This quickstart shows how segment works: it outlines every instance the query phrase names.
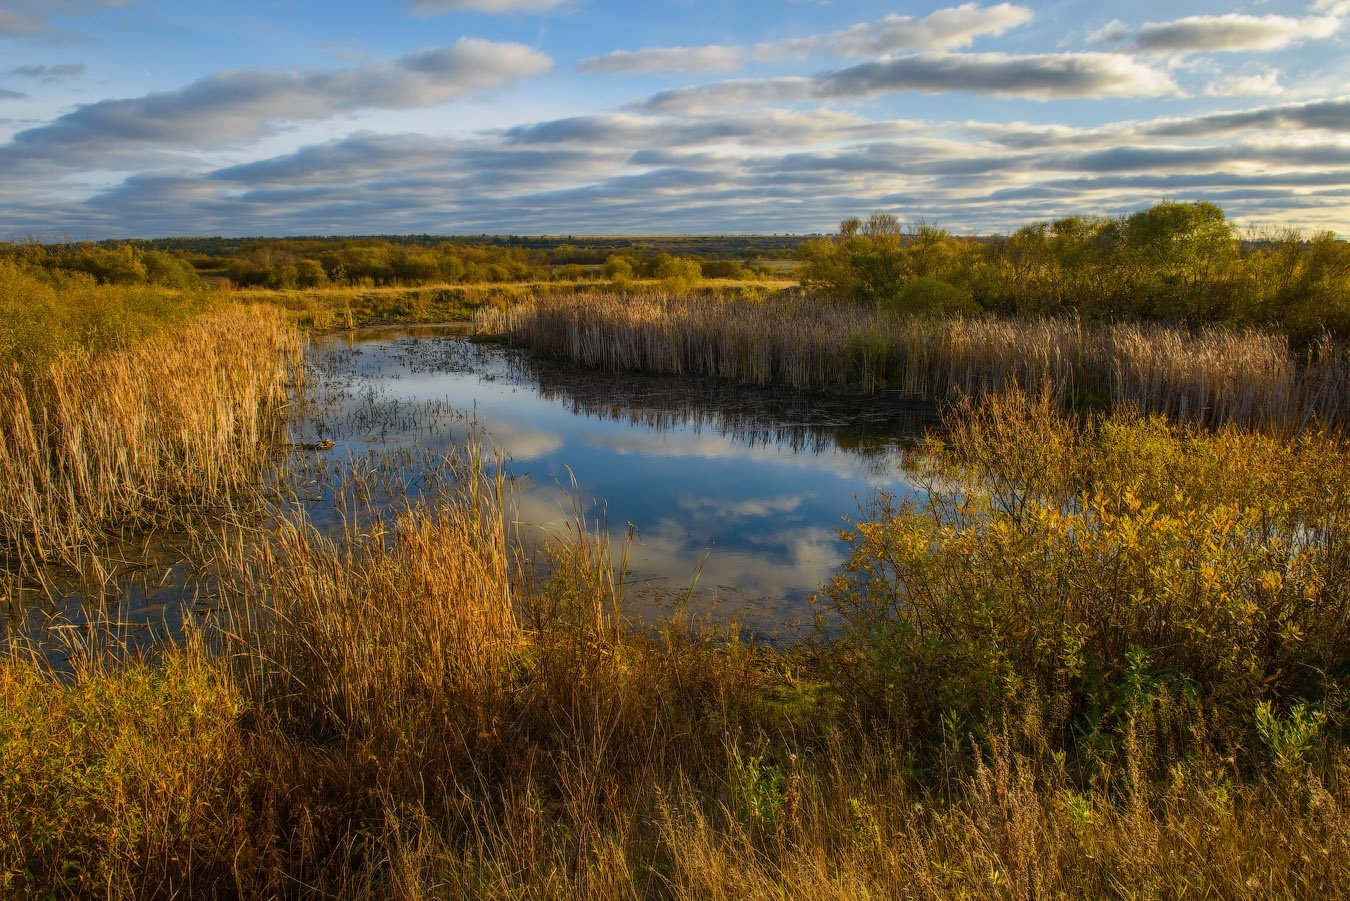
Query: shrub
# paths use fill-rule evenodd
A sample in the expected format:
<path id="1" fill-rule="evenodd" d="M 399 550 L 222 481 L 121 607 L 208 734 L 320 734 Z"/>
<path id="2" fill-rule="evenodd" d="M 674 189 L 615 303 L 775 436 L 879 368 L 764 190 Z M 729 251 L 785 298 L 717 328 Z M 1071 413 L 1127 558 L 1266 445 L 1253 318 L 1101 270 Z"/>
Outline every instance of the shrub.
<path id="1" fill-rule="evenodd" d="M 667 290 L 678 291 L 691 289 L 697 285 L 702 277 L 702 269 L 698 262 L 689 259 L 677 258 L 668 258 L 660 262 L 656 267 L 653 274 L 656 278 L 661 280 Z"/>
<path id="2" fill-rule="evenodd" d="M 738 261 L 734 260 L 714 260 L 701 263 L 701 271 L 704 278 L 741 279 L 746 277 L 745 267 Z"/>
<path id="3" fill-rule="evenodd" d="M 885 497 L 846 535 L 853 557 L 818 598 L 822 629 L 841 637 L 824 649 L 832 671 L 864 710 L 920 737 L 940 734 L 944 717 L 987 730 L 1019 695 L 1049 700 L 1067 739 L 1121 735 L 1138 705 L 1165 696 L 1210 710 L 1212 731 L 1232 748 L 1252 747 L 1251 722 L 1256 702 L 1289 703 L 1337 698 L 1350 661 L 1350 564 L 1345 554 L 1350 507 L 1350 453 L 1335 439 L 1311 434 L 1290 444 L 1230 428 L 1210 433 L 1124 412 L 1077 422 L 1061 418 L 1052 403 L 1013 393 L 978 406 L 966 402 L 950 418 L 950 446 L 930 445 L 917 465 L 928 480 L 925 501 L 900 503 Z"/>
<path id="4" fill-rule="evenodd" d="M 212 672 L 180 656 L 159 667 L 130 665 L 110 673 L 88 673 L 65 686 L 18 660 L 0 660 L 0 809 L 0 892 L 8 896 L 63 897 L 126 897 L 173 893 L 195 865 L 202 869 L 210 859 L 227 874 L 230 860 L 240 849 L 223 812 L 225 800 L 246 790 L 234 765 L 241 747 L 235 723 L 242 709 L 239 696 Z"/>
<path id="5" fill-rule="evenodd" d="M 899 314 L 935 315 L 962 313 L 974 313 L 979 311 L 970 290 L 938 279 L 924 277 L 910 280 L 894 294 L 881 299 L 878 305 L 881 312 L 894 315 Z"/>

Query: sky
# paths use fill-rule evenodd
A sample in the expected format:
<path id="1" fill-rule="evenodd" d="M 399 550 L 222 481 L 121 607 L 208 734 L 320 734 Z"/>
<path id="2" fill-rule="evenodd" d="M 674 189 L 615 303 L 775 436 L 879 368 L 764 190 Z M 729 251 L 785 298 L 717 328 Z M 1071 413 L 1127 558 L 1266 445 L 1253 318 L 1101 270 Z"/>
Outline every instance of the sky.
<path id="1" fill-rule="evenodd" d="M 1241 227 L 1350 231 L 1350 0 L 1295 2 L 887 2 L 851 0 L 0 0 L 0 238 L 84 239 L 202 235 L 824 233 L 845 217 L 883 212 L 965 233 L 1005 233 L 1027 223 L 1073 214 L 1119 215 L 1164 200 L 1213 200 Z"/>

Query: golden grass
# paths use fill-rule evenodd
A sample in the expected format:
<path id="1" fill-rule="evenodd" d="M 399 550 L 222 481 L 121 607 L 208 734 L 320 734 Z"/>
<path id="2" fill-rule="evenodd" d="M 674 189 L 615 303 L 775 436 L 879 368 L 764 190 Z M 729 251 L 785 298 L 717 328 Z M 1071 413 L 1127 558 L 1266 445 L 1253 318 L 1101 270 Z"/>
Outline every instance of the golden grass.
<path id="1" fill-rule="evenodd" d="M 195 541 L 221 610 L 177 647 L 140 661 L 91 626 L 71 631 L 63 670 L 13 636 L 0 653 L 0 894 L 15 896 L 522 898 L 1344 897 L 1350 884 L 1350 760 L 1345 747 L 1346 450 L 1338 437 L 1309 429 L 1290 440 L 1240 429 L 1183 427 L 1125 412 L 1093 421 L 1062 420 L 1051 403 L 1009 397 L 961 407 L 950 425 L 957 447 L 930 451 L 930 513 L 964 502 L 942 491 L 960 484 L 971 504 L 933 521 L 914 511 L 859 525 L 861 554 L 823 596 L 834 620 L 809 646 L 771 649 L 677 619 L 636 629 L 622 618 L 623 580 L 603 537 L 580 520 L 540 568 L 517 536 L 505 483 L 472 458 L 421 471 L 425 500 L 387 507 L 390 490 L 364 463 L 331 484 L 342 523 L 325 531 L 292 507 Z M 1067 321 L 877 320 L 851 309 L 653 297 L 543 299 L 496 324 L 515 338 L 596 366 L 694 372 L 802 386 L 981 394 L 1012 380 L 1043 383 L 1059 403 L 1100 389 L 1179 418 L 1281 425 L 1344 416 L 1344 350 L 1330 346 L 1297 366 L 1269 335 L 1211 332 L 1199 348 L 1165 328 L 1118 326 L 1092 332 Z M 95 558 L 99 537 L 117 528 L 175 523 L 179 509 L 229 509 L 267 467 L 281 430 L 299 342 L 280 314 L 234 307 L 84 353 L 69 351 L 0 377 L 0 524 L 10 567 Z"/>
<path id="2" fill-rule="evenodd" d="M 368 287 L 334 286 L 294 289 L 236 288 L 222 292 L 220 296 L 237 303 L 280 309 L 300 327 L 321 330 L 348 329 L 374 325 L 467 322 L 483 307 L 503 307 L 537 296 L 564 297 L 595 294 L 624 294 L 642 290 L 658 292 L 664 289 L 661 280 L 624 280 L 624 282 L 564 281 L 426 285 L 413 287 Z M 696 291 L 711 296 L 734 298 L 759 297 L 771 292 L 795 289 L 795 282 L 780 280 L 738 280 L 718 279 L 696 282 Z"/>
<path id="3" fill-rule="evenodd" d="M 298 374 L 299 337 L 275 315 L 232 308 L 187 321 L 133 345 L 92 356 L 65 354 L 32 372 L 13 367 L 0 373 L 0 547 L 20 569 L 50 562 L 78 563 L 84 551 L 110 529 L 170 522 L 180 510 L 217 507 L 256 482 L 284 434 L 288 387 Z"/>
<path id="4" fill-rule="evenodd" d="M 1327 339 L 1317 344 L 1302 361 L 1290 352 L 1286 338 L 1266 332 L 1207 328 L 1192 333 L 1163 325 L 1124 323 L 1093 325 L 1071 319 L 913 318 L 879 316 L 866 307 L 822 303 L 810 298 L 728 302 L 704 297 L 651 295 L 538 297 L 506 309 L 485 308 L 478 313 L 477 327 L 544 353 L 595 368 L 714 375 L 753 383 L 836 390 L 893 391 L 935 399 L 996 392 L 1016 383 L 1032 391 L 1047 388 L 1066 403 L 1128 405 L 1180 419 L 1215 424 L 1230 422 L 1281 432 L 1294 431 L 1314 421 L 1340 426 L 1350 419 L 1350 350 Z"/>
<path id="5" fill-rule="evenodd" d="M 1056 698 L 1002 683 L 1002 703 L 988 720 L 946 716 L 934 734 L 896 732 L 865 715 L 866 700 L 820 665 L 828 649 L 754 649 L 727 635 L 696 633 L 679 620 L 636 632 L 621 620 L 622 580 L 600 538 L 582 522 L 553 550 L 550 579 L 539 581 L 514 532 L 505 485 L 471 460 L 452 463 L 421 502 L 357 515 L 381 485 L 359 472 L 337 489 L 349 518 L 331 534 L 293 513 L 254 541 L 217 548 L 230 617 L 159 662 L 80 666 L 63 679 L 21 654 L 0 660 L 0 780 L 0 887 L 14 895 L 557 898 L 1343 897 L 1350 882 L 1350 763 L 1341 736 L 1343 709 L 1333 695 L 1297 716 L 1281 704 L 1258 726 L 1208 703 L 1214 684 L 1193 695 L 1172 691 L 1166 641 L 1153 649 L 1159 678 L 1139 684 L 1102 669 L 1103 690 L 1135 692 L 1122 717 L 1090 736 L 1063 730 Z M 1235 429 L 1211 437 L 1125 416 L 1111 420 L 1110 454 L 1094 454 L 1062 434 L 1046 458 L 1065 477 L 1029 483 L 1025 456 L 1069 425 L 1025 420 L 1054 413 L 1016 400 L 962 413 L 975 452 L 952 465 L 997 461 L 1004 483 L 1046 492 L 1119 470 L 1121 496 L 1150 489 L 1155 465 L 1210 493 L 1138 501 L 1204 510 L 1262 499 L 1294 517 L 1318 516 L 1325 593 L 1344 592 L 1343 511 L 1319 498 L 1340 478 L 1308 464 L 1296 469 L 1288 508 L 1279 507 L 1282 443 Z M 1132 627 L 1137 639 L 1190 613 L 1169 594 L 1156 592 Z M 974 682 L 979 659 L 958 654 L 923 673 L 925 684 Z M 1068 541 L 1062 549 L 1097 584 L 1108 586 L 1114 558 Z M 1270 629 L 1291 636 L 1320 622 L 1292 593 Z M 1024 601 L 989 572 L 983 584 L 1006 604 L 993 614 L 1011 620 Z M 1163 568 L 1185 562 L 1185 536 L 1157 551 L 1138 543 Z M 928 535 L 949 558 L 977 552 L 964 535 Z M 1321 677 L 1337 680 L 1345 659 L 1322 624 L 1310 638 L 1342 655 Z M 1206 614 L 1200 643 L 1222 642 L 1229 625 Z M 1262 582 L 1260 554 L 1228 563 Z M 930 609 L 932 629 L 962 611 Z"/>

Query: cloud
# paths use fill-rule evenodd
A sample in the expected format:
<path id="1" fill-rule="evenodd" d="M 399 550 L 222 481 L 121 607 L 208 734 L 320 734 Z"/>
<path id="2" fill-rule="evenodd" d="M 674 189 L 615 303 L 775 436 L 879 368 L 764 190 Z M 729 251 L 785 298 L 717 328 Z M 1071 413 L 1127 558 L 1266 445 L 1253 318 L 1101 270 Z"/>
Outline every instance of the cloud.
<path id="1" fill-rule="evenodd" d="M 646 74 L 660 72 L 701 73 L 735 71 L 750 62 L 773 62 L 803 58 L 815 54 L 855 58 L 873 58 L 903 51 L 920 50 L 950 50 L 965 47 L 981 36 L 996 36 L 1031 21 L 1033 14 L 1028 8 L 1007 3 L 984 7 L 970 2 L 957 7 L 941 9 L 921 18 L 892 14 L 879 21 L 857 24 L 832 34 L 749 45 L 712 45 L 645 49 L 634 51 L 620 50 L 578 62 L 577 71 L 590 74 Z"/>
<path id="2" fill-rule="evenodd" d="M 0 148 L 0 159 L 40 161 L 104 161 L 116 151 L 208 146 L 236 142 L 264 135 L 275 122 L 324 119 L 342 113 L 371 108 L 398 109 L 432 106 L 486 90 L 503 87 L 553 68 L 550 58 L 525 46 L 465 38 L 450 46 L 407 55 L 391 62 L 355 68 L 315 71 L 275 70 L 242 70 L 217 73 L 182 88 L 130 99 L 106 100 L 82 106 L 48 124 L 18 133 L 9 145 Z"/>
<path id="3" fill-rule="evenodd" d="M 694 513 L 708 513 L 720 521 L 776 517 L 797 511 L 802 506 L 802 497 L 795 495 L 774 497 L 733 500 L 722 498 L 682 496 L 678 502 L 679 508 Z"/>
<path id="4" fill-rule="evenodd" d="M 6 9 L 0 9 L 0 37 L 30 37 L 57 39 L 69 36 L 67 32 L 53 24 L 50 19 L 56 16 L 82 16 L 101 8 L 116 8 L 124 5 L 128 0 L 7 0 Z"/>
<path id="5" fill-rule="evenodd" d="M 489 202 L 492 190 L 526 191 L 553 188 L 571 178 L 599 178 L 623 162 L 626 152 L 598 147 L 539 150 L 420 135 L 387 135 L 363 132 L 335 141 L 304 147 L 294 153 L 216 170 L 207 179 L 253 188 L 272 188 L 285 191 L 308 190 L 310 186 L 327 187 L 337 182 L 393 190 L 414 186 L 419 190 L 437 190 L 446 204 L 467 196 Z"/>
<path id="6" fill-rule="evenodd" d="M 1284 88 L 1280 81 L 1279 72 L 1267 71 L 1261 73 L 1228 77 L 1211 82 L 1205 89 L 1204 93 L 1211 96 L 1272 96 L 1284 93 Z"/>
<path id="7" fill-rule="evenodd" d="M 447 233 L 822 232 L 846 216 L 876 209 L 940 222 L 956 230 L 987 233 L 1076 212 L 1125 213 L 1163 197 L 1220 201 L 1239 222 L 1271 221 L 1344 231 L 1350 222 L 1350 97 L 1240 108 L 1190 117 L 1115 122 L 1089 127 L 1018 122 L 876 120 L 831 108 L 679 111 L 680 115 L 616 112 L 539 122 L 503 130 L 455 136 L 361 132 L 264 159 L 214 169 L 192 154 L 174 156 L 171 169 L 145 169 L 115 185 L 81 186 L 75 169 L 63 180 L 7 178 L 3 194 L 7 227 L 17 232 L 57 228 L 81 236 L 200 234 Z M 394 73 L 424 64 L 401 60 L 347 71 Z M 826 74 L 810 82 L 801 95 L 826 102 Z M 92 142 L 86 165 L 106 169 L 102 142 Z M 846 80 L 841 90 L 846 97 L 873 89 L 865 79 L 861 88 Z"/>
<path id="8" fill-rule="evenodd" d="M 24 93 L 5 89 L 0 89 L 0 99 L 14 99 L 14 100 L 26 98 L 28 95 Z"/>
<path id="9" fill-rule="evenodd" d="M 986 53 L 982 54 L 925 54 L 866 64 L 832 73 L 822 79 L 826 96 L 864 96 L 902 90 L 937 92 L 960 90 L 986 94 L 1025 96 L 1037 98 L 1088 96 L 1150 96 L 1173 92 L 1177 88 L 1166 74 L 1120 54 L 1076 53 L 1020 55 Z"/>
<path id="10" fill-rule="evenodd" d="M 916 123 L 900 120 L 873 121 L 854 114 L 825 109 L 815 109 L 803 112 L 766 108 L 741 113 L 685 119 L 643 116 L 622 113 L 575 117 L 548 121 L 508 129 L 503 134 L 507 143 L 516 145 L 570 143 L 662 147 L 732 144 L 743 146 L 791 146 L 898 136 L 915 130 Z"/>
<path id="11" fill-rule="evenodd" d="M 1329 38 L 1339 30 L 1343 22 L 1339 15 L 1315 16 L 1299 19 L 1278 15 L 1255 16 L 1235 13 L 1212 16 L 1191 16 L 1168 22 L 1150 22 L 1134 30 L 1117 20 L 1089 36 L 1089 43 L 1126 43 L 1128 47 L 1143 52 L 1161 54 L 1278 50 L 1303 41 Z"/>
<path id="12" fill-rule="evenodd" d="M 1090 128 L 1020 122 L 1004 123 L 966 122 L 961 125 L 963 131 L 1005 147 L 1017 150 L 1050 149 L 1060 151 L 1097 147 L 1117 146 L 1160 137 L 1180 139 L 1216 138 L 1244 132 L 1266 132 L 1307 141 L 1308 136 L 1298 133 L 1350 134 L 1350 96 L 1212 113 L 1183 118 L 1168 117 L 1135 122 L 1126 121 Z"/>
<path id="13" fill-rule="evenodd" d="M 923 53 L 863 64 L 811 77 L 790 77 L 766 79 L 739 79 L 664 91 L 648 99 L 640 107 L 650 112 L 685 113 L 735 106 L 864 97 L 907 91 L 928 93 L 967 92 L 997 96 L 1013 96 L 1044 100 L 1071 97 L 1154 96 L 1178 91 L 1169 75 L 1125 55 L 1106 53 L 1068 53 L 1013 55 L 1001 53 Z"/>
<path id="14" fill-rule="evenodd" d="M 84 64 L 74 63 L 72 64 L 42 65 L 22 65 L 9 70 L 3 74 L 14 77 L 39 79 L 46 82 L 82 74 L 87 69 Z"/>
<path id="15" fill-rule="evenodd" d="M 635 51 L 616 50 L 606 55 L 582 60 L 576 66 L 576 71 L 586 74 L 620 75 L 625 74 L 726 72 L 738 69 L 751 60 L 762 61 L 776 57 L 758 48 L 729 45 L 694 46 L 644 49 Z"/>
<path id="16" fill-rule="evenodd" d="M 1060 169 L 1116 173 L 1156 170 L 1169 173 L 1188 171 L 1212 171 L 1243 164 L 1285 169 L 1304 167 L 1345 169 L 1350 166 L 1350 145 L 1334 143 L 1314 144 L 1265 142 L 1261 143 L 1229 143 L 1199 147 L 1143 145 L 1126 145 L 1067 158 L 1060 163 Z"/>
<path id="17" fill-rule="evenodd" d="M 414 14 L 429 16 L 462 11 L 468 11 L 497 14 L 542 12 L 560 6 L 569 0 L 414 0 L 408 7 Z"/>
<path id="18" fill-rule="evenodd" d="M 32 14 L 10 10 L 0 9 L 0 36 L 22 36 L 42 34 L 47 28 L 46 23 L 39 17 Z"/>
<path id="19" fill-rule="evenodd" d="M 1165 119 L 1146 124 L 1140 129 L 1144 134 L 1178 137 L 1215 136 L 1241 131 L 1264 130 L 1276 131 L 1315 130 L 1350 134 L 1350 96 L 1229 112 L 1214 113 L 1185 119 Z"/>

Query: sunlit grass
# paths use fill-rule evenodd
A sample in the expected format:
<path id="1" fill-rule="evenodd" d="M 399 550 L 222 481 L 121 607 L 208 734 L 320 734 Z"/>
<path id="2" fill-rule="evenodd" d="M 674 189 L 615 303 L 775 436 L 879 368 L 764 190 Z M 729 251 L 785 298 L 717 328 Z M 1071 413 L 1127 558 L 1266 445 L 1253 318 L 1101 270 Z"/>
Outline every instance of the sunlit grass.
<path id="1" fill-rule="evenodd" d="M 284 435 L 289 390 L 298 374 L 298 335 L 275 314 L 213 304 L 194 316 L 183 299 L 165 298 L 154 308 L 118 289 L 93 289 L 92 301 L 80 293 L 47 296 L 46 287 L 31 280 L 17 280 L 29 294 L 7 294 L 8 302 L 44 302 L 17 317 L 15 362 L 0 371 L 0 548 L 10 566 L 25 570 L 52 561 L 74 564 L 112 528 L 170 524 L 182 510 L 216 507 L 258 484 L 262 472 Z"/>
<path id="2" fill-rule="evenodd" d="M 852 391 L 895 391 L 911 396 L 945 399 L 1000 391 L 1012 385 L 1050 392 L 1071 406 L 1133 406 L 1179 419 L 1215 424 L 1230 422 L 1289 433 L 1317 421 L 1340 426 L 1350 419 L 1350 349 L 1327 339 L 1301 357 L 1292 352 L 1285 337 L 1266 332 L 1208 327 L 1195 332 L 1156 324 L 1093 324 L 1065 318 L 1034 319 L 888 316 L 856 304 L 828 304 L 811 297 L 727 301 L 703 296 L 636 293 L 622 296 L 536 297 L 503 309 L 488 306 L 478 312 L 478 328 L 549 355 L 605 370 L 714 375 L 756 384 Z"/>
<path id="3" fill-rule="evenodd" d="M 514 305 L 485 297 L 479 325 L 590 366 L 720 375 L 758 383 L 972 397 L 948 413 L 945 433 L 910 459 L 929 491 L 917 504 L 877 503 L 849 533 L 854 555 L 819 597 L 820 631 L 789 647 L 753 646 L 729 626 L 629 622 L 608 539 L 583 520 L 540 551 L 519 536 L 500 469 L 470 455 L 419 472 L 423 500 L 406 500 L 372 459 L 303 487 L 334 495 L 340 523 L 322 529 L 282 492 L 244 527 L 194 532 L 194 561 L 210 572 L 213 615 L 191 621 L 179 644 L 138 657 L 116 642 L 117 623 L 56 624 L 61 664 L 13 634 L 0 657 L 0 894 L 19 896 L 660 897 L 1329 897 L 1350 881 L 1350 758 L 1344 745 L 1350 621 L 1350 464 L 1343 437 L 1316 424 L 1345 422 L 1344 349 L 1330 345 L 1309 362 L 1267 333 L 1085 325 L 1066 320 L 900 319 L 805 300 L 639 295 L 617 285 L 612 296 L 556 295 Z M 253 497 L 282 437 L 307 295 L 221 299 L 62 285 L 9 276 L 8 369 L 0 374 L 0 523 L 11 570 L 100 560 L 102 538 L 115 531 L 171 527 L 192 508 L 231 521 L 238 497 Z M 323 293 L 326 316 L 354 294 Z M 1029 395 L 1001 391 L 1013 381 L 1040 387 Z"/>
<path id="4" fill-rule="evenodd" d="M 0 860 L 10 891 L 129 895 L 177 891 L 195 894 L 514 897 L 981 897 L 1161 895 L 1323 897 L 1346 881 L 1350 761 L 1344 747 L 1346 457 L 1337 443 L 1308 435 L 1297 446 L 1237 429 L 1210 435 L 1126 414 L 1076 426 L 1050 405 L 1013 397 L 963 409 L 949 424 L 958 444 L 926 451 L 937 516 L 884 514 L 861 526 L 855 561 L 822 599 L 832 623 L 810 647 L 765 649 L 677 620 L 638 631 L 622 620 L 622 581 L 599 537 L 582 522 L 553 547 L 548 579 L 540 581 L 505 512 L 505 484 L 471 460 L 450 464 L 427 499 L 380 518 L 352 515 L 337 533 L 324 533 L 293 512 L 256 542 L 219 549 L 229 614 L 217 629 L 156 664 L 82 665 L 62 679 L 24 656 L 1 663 L 4 772 L 22 786 L 0 796 Z M 351 512 L 380 491 L 357 472 L 343 487 Z M 1153 479 L 1160 468 L 1176 475 L 1171 492 Z M 960 483 L 970 502 L 942 497 Z M 1202 583 L 1211 556 L 1215 586 Z"/>

